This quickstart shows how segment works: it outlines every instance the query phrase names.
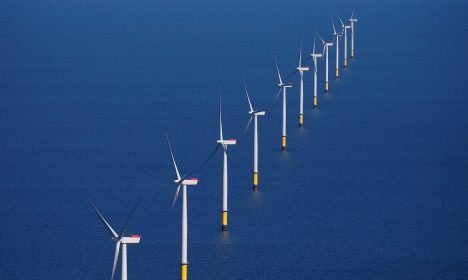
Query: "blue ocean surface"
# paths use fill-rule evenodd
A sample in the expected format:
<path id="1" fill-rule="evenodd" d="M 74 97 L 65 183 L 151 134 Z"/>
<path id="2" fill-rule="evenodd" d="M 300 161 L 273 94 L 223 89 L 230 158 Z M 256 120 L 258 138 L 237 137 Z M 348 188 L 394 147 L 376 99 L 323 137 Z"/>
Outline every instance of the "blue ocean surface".
<path id="1" fill-rule="evenodd" d="M 128 246 L 128 279 L 180 279 L 181 235 L 181 200 L 172 208 L 176 177 L 164 137 L 168 132 L 181 174 L 197 168 L 198 186 L 188 188 L 188 279 L 468 279 L 468 38 L 465 33 L 467 1 L 382 0 L 330 1 L 245 1 L 166 1 L 161 0 L 35 1 L 4 1 L 0 10 L 0 227 L 0 279 L 110 279 L 115 244 L 87 201 L 91 198 L 118 232 L 138 199 L 142 201 L 129 225 L 128 232 L 141 234 L 141 244 Z M 313 72 L 305 74 L 305 98 L 304 127 L 298 128 L 299 100 L 298 74 L 287 79 L 296 85 L 288 91 L 288 151 L 281 152 L 281 99 L 274 104 L 278 84 L 273 55 L 275 52 L 284 78 L 297 67 L 300 44 L 305 58 L 311 51 L 315 32 L 326 38 L 332 38 L 330 16 L 348 18 L 354 8 L 356 18 L 356 56 L 336 80 L 334 76 L 334 47 L 330 55 L 330 94 L 324 92 L 324 60 L 319 60 L 318 108 L 312 109 Z M 221 233 L 222 152 L 216 154 L 202 169 L 198 168 L 215 146 L 218 138 L 218 93 L 222 90 L 224 136 L 243 140 L 229 150 L 229 232 Z M 249 109 L 242 82 L 244 75 L 254 107 L 268 110 L 266 116 L 259 119 L 259 191 L 252 191 L 253 149 L 252 127 L 243 137 Z M 115 279 L 120 279 L 120 263 Z"/>

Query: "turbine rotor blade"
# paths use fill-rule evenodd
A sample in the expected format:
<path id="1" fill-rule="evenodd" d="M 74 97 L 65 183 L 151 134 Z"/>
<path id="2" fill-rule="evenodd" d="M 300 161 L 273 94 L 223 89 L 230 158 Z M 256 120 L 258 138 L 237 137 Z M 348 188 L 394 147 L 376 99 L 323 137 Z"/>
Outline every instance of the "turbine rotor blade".
<path id="1" fill-rule="evenodd" d="M 223 134 L 222 119 L 221 97 L 221 94 L 220 92 L 219 99 L 219 117 L 220 133 L 220 139 L 222 142 L 223 138 Z"/>
<path id="2" fill-rule="evenodd" d="M 344 27 L 345 26 L 340 16 L 338 15 L 339 20 L 341 23 L 342 27 Z"/>
<path id="3" fill-rule="evenodd" d="M 286 76 L 285 75 L 285 79 L 287 79 L 299 72 L 300 71 L 296 69 L 296 70 L 293 71 Z"/>
<path id="4" fill-rule="evenodd" d="M 253 108 L 253 107 L 250 100 L 246 84 L 245 79 L 244 77 L 243 82 L 245 91 L 248 101 L 251 112 L 254 111 Z"/>
<path id="5" fill-rule="evenodd" d="M 281 85 L 283 84 L 280 73 L 276 57 L 276 55 L 274 55 L 276 67 L 278 75 L 279 81 Z"/>
<path id="6" fill-rule="evenodd" d="M 173 200 L 172 206 L 173 208 L 177 200 L 179 194 L 180 188 L 182 182 L 181 180 L 179 184 L 178 184 L 176 192 Z"/>
<path id="7" fill-rule="evenodd" d="M 116 246 L 115 250 L 113 266 L 111 277 L 111 280 L 113 280 L 115 273 L 119 256 L 120 247 L 121 243 L 120 239 L 119 241 L 116 242 Z"/>
<path id="8" fill-rule="evenodd" d="M 326 44 L 326 43 L 320 35 L 318 34 L 319 39 L 322 41 L 322 44 Z"/>
<path id="9" fill-rule="evenodd" d="M 302 40 L 301 42 L 300 51 L 299 60 L 299 64 L 298 68 L 301 68 L 302 66 Z"/>
<path id="10" fill-rule="evenodd" d="M 333 19 L 331 16 L 332 27 L 333 27 L 334 34 L 337 34 Z"/>
<path id="11" fill-rule="evenodd" d="M 274 103 L 275 105 L 277 101 L 282 90 L 282 88 L 281 86 L 278 92 L 275 97 Z"/>
<path id="12" fill-rule="evenodd" d="M 140 203 L 141 199 L 140 201 L 139 199 L 133 208 L 125 223 L 120 235 L 120 239 L 122 239 L 123 238 L 126 231 L 129 223 L 134 214 L 136 209 Z"/>
<path id="13" fill-rule="evenodd" d="M 218 151 L 221 145 L 217 144 L 213 150 L 209 155 L 205 161 L 203 163 L 198 170 L 199 170 L 205 166 L 214 156 Z"/>
<path id="14" fill-rule="evenodd" d="M 254 113 L 250 113 L 252 114 L 249 114 L 249 118 L 242 134 L 238 140 L 238 142 L 240 146 L 243 145 L 243 141 L 246 135 L 249 128 L 250 128 L 251 122 L 254 116 Z"/>
<path id="15" fill-rule="evenodd" d="M 254 116 L 254 114 L 251 114 L 248 121 L 246 126 L 244 130 L 244 135 L 245 135 L 249 128 L 251 124 L 251 122 Z"/>
<path id="16" fill-rule="evenodd" d="M 179 170 L 178 170 L 176 162 L 174 156 L 171 145 L 169 138 L 169 137 L 166 133 L 166 137 L 167 139 L 168 145 L 172 159 L 176 173 L 178 179 L 179 181 L 181 177 L 180 176 Z"/>
<path id="17" fill-rule="evenodd" d="M 119 237 L 115 231 L 111 226 L 100 212 L 93 202 L 90 199 L 89 202 L 94 209 L 95 211 L 99 216 L 101 220 L 106 226 L 106 227 L 113 236 L 114 238 L 118 238 Z"/>
<path id="18" fill-rule="evenodd" d="M 193 173 L 195 173 L 199 172 L 202 168 L 206 166 L 206 165 L 211 159 L 216 154 L 220 147 L 219 143 L 216 143 L 216 144 L 213 150 L 205 161 L 195 169 L 192 169 L 181 178 L 177 181 L 177 185 L 179 186 L 182 182 L 184 180 L 190 176 L 192 176 Z"/>
<path id="19" fill-rule="evenodd" d="M 311 53 L 315 54 L 316 40 L 316 36 L 314 36 L 313 50 L 313 52 Z"/>

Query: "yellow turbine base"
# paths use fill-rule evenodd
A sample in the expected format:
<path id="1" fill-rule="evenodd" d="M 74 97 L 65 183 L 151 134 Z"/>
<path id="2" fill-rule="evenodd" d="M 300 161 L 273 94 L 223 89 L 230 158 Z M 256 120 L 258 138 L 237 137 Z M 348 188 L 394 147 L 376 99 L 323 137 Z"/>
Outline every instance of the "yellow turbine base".
<path id="1" fill-rule="evenodd" d="M 300 114 L 299 117 L 299 126 L 302 126 L 303 124 L 303 114 Z"/>
<path id="2" fill-rule="evenodd" d="M 285 150 L 286 148 L 286 136 L 282 136 L 282 150 Z"/>
<path id="3" fill-rule="evenodd" d="M 315 107 L 317 107 L 317 96 L 314 96 L 313 105 Z"/>
<path id="4" fill-rule="evenodd" d="M 344 67 L 347 67 L 347 59 L 344 59 Z"/>
<path id="5" fill-rule="evenodd" d="M 222 231 L 227 231 L 228 219 L 228 215 L 227 211 L 223 211 L 222 214 Z"/>
<path id="6" fill-rule="evenodd" d="M 254 172 L 253 175 L 253 187 L 254 189 L 258 189 L 258 172 Z"/>
<path id="7" fill-rule="evenodd" d="M 329 88 L 329 83 L 327 82 L 325 82 L 325 91 L 328 92 Z"/>
<path id="8" fill-rule="evenodd" d="M 187 280 L 187 268 L 188 264 L 181 264 L 181 280 Z"/>
<path id="9" fill-rule="evenodd" d="M 336 78 L 340 77 L 339 76 L 339 69 L 336 69 Z"/>
<path id="10" fill-rule="evenodd" d="M 351 52 L 351 57 L 354 58 L 355 56 L 355 52 L 353 49 Z"/>

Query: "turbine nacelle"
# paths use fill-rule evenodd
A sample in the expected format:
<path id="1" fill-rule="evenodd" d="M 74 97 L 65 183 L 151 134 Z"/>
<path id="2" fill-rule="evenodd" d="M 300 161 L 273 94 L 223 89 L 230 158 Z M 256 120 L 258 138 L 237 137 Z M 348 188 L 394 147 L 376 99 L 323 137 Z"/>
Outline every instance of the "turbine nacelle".
<path id="1" fill-rule="evenodd" d="M 323 56 L 322 54 L 312 54 L 314 53 L 310 54 L 310 56 L 312 56 L 314 58 L 319 58 Z"/>
<path id="2" fill-rule="evenodd" d="M 133 208 L 131 213 L 124 225 L 122 231 L 118 235 L 91 200 L 89 200 L 91 205 L 100 218 L 103 224 L 105 225 L 112 236 L 112 238 L 116 243 L 111 280 L 114 278 L 115 273 L 119 256 L 120 249 L 123 244 L 139 244 L 141 236 L 138 234 L 133 234 L 128 237 L 124 236 L 127 229 L 128 224 L 132 217 L 136 209 L 140 202 L 139 200 Z M 126 280 L 126 276 L 127 265 L 124 261 L 124 257 L 126 261 L 126 251 L 122 251 L 122 278 Z"/>
<path id="3" fill-rule="evenodd" d="M 333 43 L 331 42 L 324 44 L 329 47 L 332 47 L 333 45 Z"/>
<path id="4" fill-rule="evenodd" d="M 293 86 L 293 84 L 292 83 L 280 84 L 282 83 L 278 84 L 279 87 L 286 88 L 292 88 Z"/>
<path id="5" fill-rule="evenodd" d="M 121 242 L 124 244 L 136 244 L 140 243 L 141 235 L 139 234 L 132 234 L 128 237 L 123 237 L 121 238 Z"/>
<path id="6" fill-rule="evenodd" d="M 310 70 L 309 67 L 305 66 L 303 67 L 298 67 L 296 68 L 297 70 L 302 72 L 305 71 L 309 71 Z"/>
<path id="7" fill-rule="evenodd" d="M 188 178 L 190 179 L 185 179 L 181 181 L 179 180 L 174 180 L 174 182 L 178 184 L 180 183 L 180 185 L 187 185 L 185 186 L 193 185 L 197 185 L 198 181 L 198 178 Z"/>
<path id="8" fill-rule="evenodd" d="M 250 111 L 249 114 L 259 116 L 264 116 L 266 113 L 266 111 Z"/>
<path id="9" fill-rule="evenodd" d="M 348 20 L 351 22 L 357 22 L 358 20 L 359 19 L 351 18 Z"/>
<path id="10" fill-rule="evenodd" d="M 225 140 L 219 140 L 216 142 L 224 145 L 235 145 L 237 141 L 237 139 L 233 138 Z"/>

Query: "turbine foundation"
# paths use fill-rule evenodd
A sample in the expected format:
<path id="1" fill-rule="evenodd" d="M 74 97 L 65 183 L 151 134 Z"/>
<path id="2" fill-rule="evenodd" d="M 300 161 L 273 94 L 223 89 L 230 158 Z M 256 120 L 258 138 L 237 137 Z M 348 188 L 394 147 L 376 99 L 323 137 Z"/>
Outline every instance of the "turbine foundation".
<path id="1" fill-rule="evenodd" d="M 227 231 L 228 219 L 228 215 L 227 211 L 224 211 L 223 209 L 222 214 L 222 231 Z"/>
<path id="2" fill-rule="evenodd" d="M 286 136 L 282 136 L 282 151 L 285 151 L 286 149 Z"/>
<path id="3" fill-rule="evenodd" d="M 354 58 L 355 56 L 355 50 L 351 50 L 351 57 Z"/>
<path id="4" fill-rule="evenodd" d="M 329 83 L 327 82 L 325 82 L 325 91 L 328 92 L 329 88 Z"/>
<path id="5" fill-rule="evenodd" d="M 344 65 L 343 63 L 344 67 L 347 67 L 347 60 L 345 57 L 344 61 Z"/>
<path id="6" fill-rule="evenodd" d="M 188 264 L 181 264 L 181 280 L 187 280 L 187 268 Z"/>
<path id="7" fill-rule="evenodd" d="M 336 75 L 335 75 L 337 79 L 339 76 L 339 70 L 337 67 L 336 71 Z"/>
<path id="8" fill-rule="evenodd" d="M 314 96 L 313 105 L 314 108 L 317 107 L 317 96 Z"/>
<path id="9" fill-rule="evenodd" d="M 299 126 L 302 127 L 303 125 L 303 114 L 299 114 Z"/>
<path id="10" fill-rule="evenodd" d="M 258 172 L 254 172 L 253 175 L 253 189 L 256 190 L 258 189 Z"/>

